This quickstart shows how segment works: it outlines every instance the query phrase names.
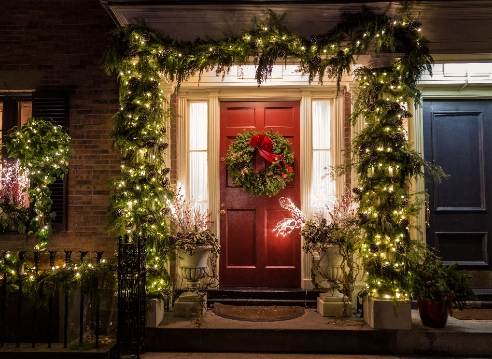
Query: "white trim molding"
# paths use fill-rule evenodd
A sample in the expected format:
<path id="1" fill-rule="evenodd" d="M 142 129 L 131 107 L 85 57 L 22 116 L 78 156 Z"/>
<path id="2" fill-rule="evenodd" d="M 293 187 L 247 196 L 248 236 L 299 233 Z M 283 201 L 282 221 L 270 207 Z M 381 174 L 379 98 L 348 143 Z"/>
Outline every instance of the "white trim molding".
<path id="1" fill-rule="evenodd" d="M 229 75 L 222 79 L 210 73 L 205 73 L 199 83 L 195 77 L 182 84 L 178 92 L 177 103 L 177 181 L 188 187 L 188 165 L 187 149 L 189 145 L 189 108 L 190 101 L 204 101 L 208 103 L 209 130 L 208 138 L 209 178 L 209 209 L 213 223 L 211 229 L 220 236 L 220 183 L 219 179 L 220 157 L 220 101 L 300 101 L 300 167 L 299 171 L 300 183 L 301 210 L 305 213 L 309 213 L 309 197 L 311 181 L 312 159 L 312 99 L 330 100 L 331 142 L 332 163 L 339 164 L 343 162 L 343 95 L 337 99 L 336 84 L 326 78 L 325 85 L 314 84 L 309 85 L 306 79 L 295 72 L 296 66 L 278 66 L 274 72 L 275 76 L 259 88 L 253 77 L 249 75 L 239 76 L 237 68 L 233 67 Z M 301 257 L 301 277 L 300 285 L 305 289 L 312 289 L 311 276 L 311 257 L 302 252 Z M 336 186 L 337 192 L 344 186 L 344 179 L 340 177 Z M 298 239 L 302 246 L 302 238 Z"/>

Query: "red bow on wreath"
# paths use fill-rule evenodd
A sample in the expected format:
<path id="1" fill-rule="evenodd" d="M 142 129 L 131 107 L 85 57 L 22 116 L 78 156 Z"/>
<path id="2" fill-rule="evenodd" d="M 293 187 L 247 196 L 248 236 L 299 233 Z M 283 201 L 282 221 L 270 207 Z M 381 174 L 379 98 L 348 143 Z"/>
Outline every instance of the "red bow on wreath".
<path id="1" fill-rule="evenodd" d="M 286 164 L 283 156 L 276 154 L 272 154 L 271 152 L 273 148 L 273 141 L 262 133 L 252 136 L 248 144 L 249 146 L 257 148 L 258 151 L 261 156 L 270 163 L 277 162 L 277 167 L 284 167 L 290 172 L 294 172 L 292 168 Z M 286 178 L 287 176 L 284 172 L 281 177 Z"/>

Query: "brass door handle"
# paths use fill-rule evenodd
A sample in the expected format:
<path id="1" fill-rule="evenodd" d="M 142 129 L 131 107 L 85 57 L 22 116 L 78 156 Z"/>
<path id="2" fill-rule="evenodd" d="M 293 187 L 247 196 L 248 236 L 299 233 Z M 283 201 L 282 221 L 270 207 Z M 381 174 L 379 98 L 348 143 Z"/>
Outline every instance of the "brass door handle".
<path id="1" fill-rule="evenodd" d="M 426 228 L 430 228 L 430 210 L 429 203 L 427 200 L 425 203 L 425 222 Z"/>
<path id="2" fill-rule="evenodd" d="M 221 209 L 220 211 L 220 215 L 225 215 L 226 214 L 226 210 L 225 209 Z"/>

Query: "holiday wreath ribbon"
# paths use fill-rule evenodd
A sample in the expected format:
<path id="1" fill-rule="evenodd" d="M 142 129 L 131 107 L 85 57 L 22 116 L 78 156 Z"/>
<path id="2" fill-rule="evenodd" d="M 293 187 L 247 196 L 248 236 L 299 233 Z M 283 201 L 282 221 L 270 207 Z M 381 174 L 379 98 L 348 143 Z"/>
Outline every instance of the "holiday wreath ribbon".
<path id="1" fill-rule="evenodd" d="M 265 136 L 265 134 L 261 133 L 260 134 L 251 136 L 250 140 L 248 144 L 249 146 L 257 148 L 258 151 L 261 156 L 270 163 L 276 162 L 278 167 L 284 167 L 290 172 L 294 172 L 290 166 L 285 163 L 285 158 L 281 155 L 271 153 L 273 146 L 273 142 L 270 137 Z M 282 173 L 282 177 L 285 178 L 287 177 L 287 173 Z"/>
<path id="2" fill-rule="evenodd" d="M 238 134 L 229 147 L 226 157 L 226 163 L 229 175 L 233 182 L 234 186 L 241 187 L 254 196 L 264 195 L 273 196 L 277 194 L 281 189 L 285 188 L 287 183 L 293 179 L 294 171 L 292 167 L 294 160 L 294 154 L 291 148 L 291 143 L 281 135 L 271 130 L 266 133 L 260 133 L 246 129 L 244 133 Z M 271 165 L 260 171 L 253 169 L 254 155 L 257 152 Z"/>

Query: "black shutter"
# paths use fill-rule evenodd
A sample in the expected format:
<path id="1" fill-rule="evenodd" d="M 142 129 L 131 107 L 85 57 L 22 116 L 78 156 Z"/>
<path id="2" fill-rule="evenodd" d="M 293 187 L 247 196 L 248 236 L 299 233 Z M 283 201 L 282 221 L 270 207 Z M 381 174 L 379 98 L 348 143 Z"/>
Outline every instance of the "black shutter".
<path id="1" fill-rule="evenodd" d="M 33 117 L 39 118 L 44 117 L 52 119 L 56 124 L 61 125 L 68 129 L 69 105 L 69 96 L 68 92 L 37 92 L 39 91 L 33 93 Z M 66 231 L 67 223 L 67 175 L 63 180 L 59 179 L 48 187 L 52 190 L 51 198 L 53 202 L 51 211 L 56 213 L 56 217 L 52 221 L 52 226 L 53 230 Z"/>

